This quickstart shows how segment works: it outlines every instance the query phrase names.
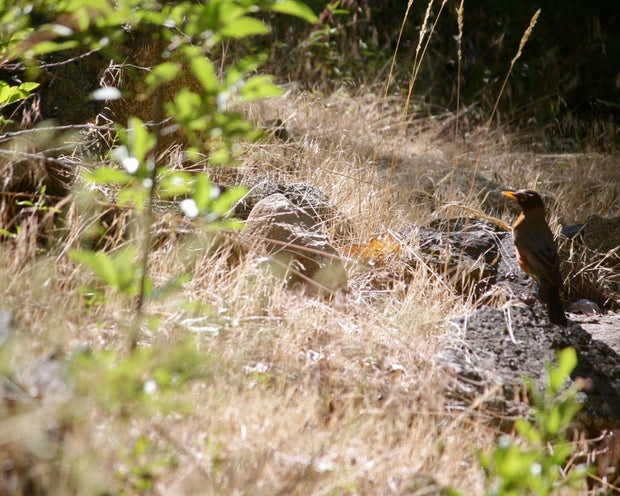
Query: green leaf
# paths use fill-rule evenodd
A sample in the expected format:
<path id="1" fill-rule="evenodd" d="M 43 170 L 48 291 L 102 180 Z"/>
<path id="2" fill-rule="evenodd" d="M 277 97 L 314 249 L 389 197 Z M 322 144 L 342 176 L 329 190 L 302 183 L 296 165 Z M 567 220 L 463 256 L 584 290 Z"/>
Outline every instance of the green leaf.
<path id="1" fill-rule="evenodd" d="M 155 380 L 159 386 L 164 388 L 169 386 L 172 382 L 172 377 L 169 370 L 163 367 L 157 367 L 153 372 L 153 376 Z"/>
<path id="2" fill-rule="evenodd" d="M 0 106 L 12 103 L 16 101 L 24 99 L 30 96 L 31 91 L 37 88 L 40 84 L 36 83 L 30 82 L 23 83 L 18 86 L 10 86 L 6 81 L 0 81 Z"/>
<path id="3" fill-rule="evenodd" d="M 241 89 L 240 93 L 242 97 L 242 101 L 249 101 L 269 97 L 280 96 L 285 92 L 275 84 L 272 83 L 272 79 L 270 76 L 262 75 L 257 75 L 248 79 Z"/>
<path id="4" fill-rule="evenodd" d="M 190 173 L 182 171 L 170 172 L 163 175 L 159 183 L 162 194 L 168 197 L 187 194 L 191 192 L 193 179 Z"/>
<path id="5" fill-rule="evenodd" d="M 529 422 L 525 419 L 521 418 L 517 418 L 515 422 L 515 428 L 519 434 L 527 439 L 532 443 L 536 445 L 542 445 L 542 438 L 539 431 Z"/>
<path id="6" fill-rule="evenodd" d="M 218 86 L 218 80 L 215 69 L 211 61 L 202 57 L 196 57 L 191 60 L 191 67 L 192 71 L 205 90 L 210 93 L 216 91 Z"/>
<path id="7" fill-rule="evenodd" d="M 564 384 L 570 377 L 570 375 L 576 366 L 578 361 L 577 354 L 574 348 L 567 348 L 558 352 L 558 365 L 554 368 L 550 368 L 549 372 L 549 387 L 552 393 L 555 394 L 560 391 Z"/>
<path id="8" fill-rule="evenodd" d="M 184 122 L 195 119 L 199 116 L 197 110 L 201 108 L 202 101 L 199 95 L 186 88 L 183 88 L 177 92 L 174 98 L 174 106 L 170 109 L 179 121 Z"/>
<path id="9" fill-rule="evenodd" d="M 19 87 L 18 87 L 20 91 L 28 92 L 29 93 L 40 86 L 40 84 L 35 82 L 27 82 L 20 84 Z"/>
<path id="10" fill-rule="evenodd" d="M 576 350 L 572 347 L 568 347 L 563 350 L 559 351 L 558 356 L 558 367 L 564 374 L 567 379 L 578 364 L 578 358 Z"/>
<path id="11" fill-rule="evenodd" d="M 559 408 L 556 403 L 547 414 L 545 418 L 545 425 L 547 433 L 551 436 L 555 437 L 562 426 L 562 416 Z"/>
<path id="12" fill-rule="evenodd" d="M 95 252 L 87 250 L 71 250 L 70 255 L 73 260 L 88 267 L 94 272 L 96 276 L 104 282 L 110 285 L 117 285 L 119 280 L 116 268 L 110 256 L 102 252 Z"/>
<path id="13" fill-rule="evenodd" d="M 213 203 L 211 210 L 215 213 L 221 215 L 228 213 L 235 204 L 247 193 L 247 189 L 243 187 L 237 186 L 229 188 L 220 195 Z"/>
<path id="14" fill-rule="evenodd" d="M 147 189 L 140 186 L 132 188 L 126 188 L 121 190 L 118 194 L 118 205 L 122 207 L 124 206 L 133 205 L 138 212 L 142 212 L 146 204 L 148 193 Z"/>
<path id="15" fill-rule="evenodd" d="M 270 28 L 260 20 L 243 16 L 229 23 L 221 29 L 221 36 L 239 39 L 250 36 L 267 34 L 270 32 Z"/>
<path id="16" fill-rule="evenodd" d="M 136 247 L 129 245 L 118 252 L 114 258 L 114 265 L 117 272 L 117 285 L 120 290 L 128 294 L 132 294 L 137 291 L 136 282 L 137 284 L 139 270 L 134 261 L 137 251 Z"/>
<path id="17" fill-rule="evenodd" d="M 294 0 L 277 0 L 274 4 L 270 6 L 270 9 L 275 12 L 299 17 L 312 24 L 316 23 L 318 19 L 311 8 L 301 2 Z"/>
<path id="18" fill-rule="evenodd" d="M 181 64 L 169 62 L 164 62 L 152 68 L 154 69 L 145 77 L 146 83 L 152 88 L 156 87 L 169 82 L 179 75 L 182 69 Z"/>
<path id="19" fill-rule="evenodd" d="M 226 221 L 225 220 L 226 226 L 226 228 L 235 231 L 240 231 L 244 228 L 245 224 L 242 220 L 233 218 Z"/>
<path id="20" fill-rule="evenodd" d="M 144 162 L 148 153 L 156 144 L 156 136 L 148 131 L 148 130 L 142 121 L 136 117 L 131 117 L 128 122 L 127 135 L 128 146 L 130 155 L 136 158 L 140 163 Z"/>
<path id="21" fill-rule="evenodd" d="M 574 452 L 576 448 L 572 443 L 566 442 L 561 444 L 557 442 L 553 447 L 553 458 L 559 462 L 562 463 L 570 457 Z"/>
<path id="22" fill-rule="evenodd" d="M 63 42 L 45 41 L 36 43 L 32 49 L 27 51 L 25 55 L 28 58 L 32 58 L 51 53 L 64 50 L 68 50 L 77 47 L 80 43 L 76 40 L 71 40 Z"/>
<path id="23" fill-rule="evenodd" d="M 207 174 L 202 173 L 197 175 L 195 179 L 194 192 L 193 198 L 196 203 L 196 205 L 201 213 L 206 211 L 211 202 L 211 190 L 212 186 L 209 178 Z"/>
<path id="24" fill-rule="evenodd" d="M 84 179 L 90 182 L 101 184 L 109 184 L 124 185 L 129 183 L 133 180 L 132 176 L 123 170 L 104 166 L 103 166 L 84 174 Z"/>
<path id="25" fill-rule="evenodd" d="M 247 11 L 247 9 L 229 0 L 213 0 L 205 4 L 203 11 L 203 16 L 208 19 L 217 19 L 221 25 L 226 25 L 242 17 Z"/>
<path id="26" fill-rule="evenodd" d="M 231 158 L 229 150 L 225 147 L 220 147 L 211 154 L 209 158 L 209 162 L 214 165 L 223 165 L 227 164 L 231 162 Z"/>

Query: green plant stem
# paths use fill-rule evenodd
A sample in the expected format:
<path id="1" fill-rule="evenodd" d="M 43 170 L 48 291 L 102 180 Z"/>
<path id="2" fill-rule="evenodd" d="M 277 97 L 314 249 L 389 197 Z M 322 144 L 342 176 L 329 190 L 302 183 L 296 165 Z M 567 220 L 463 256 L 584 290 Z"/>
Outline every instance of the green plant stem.
<path id="1" fill-rule="evenodd" d="M 148 260 L 151 242 L 151 229 L 153 221 L 153 206 L 157 177 L 157 159 L 159 152 L 161 137 L 161 124 L 163 120 L 163 99 L 161 86 L 157 86 L 154 91 L 154 117 L 156 142 L 151 155 L 153 163 L 150 178 L 149 192 L 148 199 L 144 215 L 144 240 L 141 263 L 142 271 L 140 281 L 140 287 L 136 303 L 137 321 L 138 324 L 142 319 L 148 273 Z M 137 343 L 137 327 L 132 337 L 131 348 L 134 349 Z"/>

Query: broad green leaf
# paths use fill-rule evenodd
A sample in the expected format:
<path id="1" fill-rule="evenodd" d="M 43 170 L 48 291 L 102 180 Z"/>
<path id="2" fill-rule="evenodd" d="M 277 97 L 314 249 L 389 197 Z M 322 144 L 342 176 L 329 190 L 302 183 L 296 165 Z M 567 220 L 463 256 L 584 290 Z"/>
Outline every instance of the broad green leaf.
<path id="1" fill-rule="evenodd" d="M 40 86 L 40 84 L 35 82 L 26 82 L 19 85 L 19 88 L 21 91 L 30 92 Z"/>
<path id="2" fill-rule="evenodd" d="M 192 71 L 205 90 L 209 93 L 215 92 L 218 86 L 218 79 L 216 75 L 215 69 L 211 61 L 203 57 L 196 57 L 191 60 L 191 67 Z"/>
<path id="3" fill-rule="evenodd" d="M 10 85 L 4 81 L 0 81 L 0 104 L 9 104 L 13 102 L 15 97 L 18 93 L 18 91 L 16 87 Z"/>
<path id="4" fill-rule="evenodd" d="M 206 211 L 211 202 L 211 190 L 212 186 L 208 175 L 204 173 L 201 173 L 196 176 L 195 180 L 194 193 L 193 198 L 200 212 L 202 213 Z"/>
<path id="5" fill-rule="evenodd" d="M 114 15 L 114 9 L 111 2 L 107 2 L 104 0 L 71 0 L 66 8 L 66 12 L 71 12 L 71 19 L 76 22 L 80 31 L 86 31 L 93 22 L 99 23 L 110 26 L 116 20 L 115 25 L 120 23 Z M 128 16 L 124 16 L 125 22 L 129 21 Z"/>
<path id="6" fill-rule="evenodd" d="M 131 117 L 128 123 L 127 136 L 130 155 L 138 159 L 138 161 L 143 163 L 148 153 L 156 144 L 156 136 L 150 132 L 139 118 L 135 117 Z"/>
<path id="7" fill-rule="evenodd" d="M 183 88 L 178 91 L 174 98 L 174 106 L 168 109 L 173 111 L 176 118 L 183 122 L 189 119 L 194 119 L 197 115 L 196 109 L 199 109 L 202 102 L 200 96 L 186 88 Z"/>
<path id="8" fill-rule="evenodd" d="M 225 147 L 220 147 L 212 153 L 209 158 L 209 162 L 214 165 L 224 165 L 230 163 L 231 159 L 229 150 Z"/>
<path id="9" fill-rule="evenodd" d="M 270 28 L 260 20 L 248 17 L 241 17 L 229 23 L 224 27 L 222 28 L 220 34 L 223 36 L 238 39 L 244 38 L 250 36 L 267 34 L 270 32 Z"/>
<path id="10" fill-rule="evenodd" d="M 221 215 L 228 213 L 235 204 L 247 193 L 247 189 L 239 186 L 235 186 L 228 189 L 220 194 L 220 195 L 213 203 L 211 210 L 215 213 Z"/>
<path id="11" fill-rule="evenodd" d="M 31 58 L 47 54 L 64 50 L 68 50 L 77 47 L 80 43 L 76 40 L 69 40 L 64 42 L 44 41 L 35 44 L 34 47 L 26 52 L 26 57 Z"/>
<path id="12" fill-rule="evenodd" d="M 182 171 L 177 171 L 175 172 L 164 174 L 159 183 L 160 188 L 163 195 L 168 197 L 187 194 L 192 190 L 192 185 L 193 179 L 190 173 Z"/>
<path id="13" fill-rule="evenodd" d="M 270 9 L 275 12 L 299 17 L 312 24 L 316 23 L 318 19 L 311 8 L 301 2 L 294 0 L 277 0 L 274 4 L 270 6 Z"/>
<path id="14" fill-rule="evenodd" d="M 94 272 L 97 277 L 107 284 L 116 286 L 118 283 L 118 272 L 110 256 L 102 252 L 96 252 L 85 250 L 71 250 L 70 255 L 73 260 L 87 266 Z"/>
<path id="15" fill-rule="evenodd" d="M 101 184 L 111 184 L 124 185 L 129 183 L 133 180 L 132 176 L 123 170 L 103 166 L 105 167 L 99 167 L 93 171 L 84 173 L 84 179 L 90 182 Z"/>
<path id="16" fill-rule="evenodd" d="M 242 97 L 242 101 L 249 101 L 269 97 L 280 96 L 284 93 L 283 90 L 271 82 L 272 78 L 270 76 L 262 75 L 257 75 L 248 79 L 241 89 L 240 93 Z"/>
<path id="17" fill-rule="evenodd" d="M 154 69 L 146 75 L 145 81 L 148 85 L 153 88 L 169 82 L 179 75 L 182 69 L 181 64 L 169 62 L 164 62 L 152 68 Z"/>
<path id="18" fill-rule="evenodd" d="M 247 11 L 247 9 L 230 1 L 222 1 L 212 0 L 206 4 L 202 14 L 209 17 L 212 19 L 216 19 L 223 25 L 228 24 L 242 17 Z"/>
<path id="19" fill-rule="evenodd" d="M 28 97 L 32 90 L 36 89 L 39 85 L 39 83 L 29 82 L 23 83 L 18 86 L 11 86 L 4 81 L 0 81 L 0 105 L 9 104 Z"/>

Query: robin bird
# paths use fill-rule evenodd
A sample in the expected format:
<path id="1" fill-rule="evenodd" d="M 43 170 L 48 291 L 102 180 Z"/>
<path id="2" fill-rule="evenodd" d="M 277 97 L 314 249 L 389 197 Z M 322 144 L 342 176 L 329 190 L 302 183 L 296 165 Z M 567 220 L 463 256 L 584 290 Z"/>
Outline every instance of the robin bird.
<path id="1" fill-rule="evenodd" d="M 539 194 L 531 190 L 520 190 L 515 192 L 504 191 L 503 194 L 517 201 L 522 210 L 513 226 L 513 238 L 519 264 L 522 270 L 531 276 L 538 282 L 541 299 L 546 303 L 549 317 L 551 322 L 565 327 L 567 323 L 560 296 L 563 286 L 563 282 L 559 265 L 559 259 L 552 233 L 545 219 L 545 210 L 543 202 Z"/>

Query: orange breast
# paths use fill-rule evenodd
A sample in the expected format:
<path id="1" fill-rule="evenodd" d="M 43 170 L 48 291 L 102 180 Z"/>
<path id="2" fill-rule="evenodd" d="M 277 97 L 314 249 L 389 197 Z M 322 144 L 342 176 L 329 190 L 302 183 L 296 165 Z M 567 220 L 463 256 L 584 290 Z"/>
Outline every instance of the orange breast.
<path id="1" fill-rule="evenodd" d="M 518 249 L 516 249 L 517 257 L 520 268 L 525 272 L 529 274 L 530 274 L 526 261 L 527 260 L 523 257 Z"/>

